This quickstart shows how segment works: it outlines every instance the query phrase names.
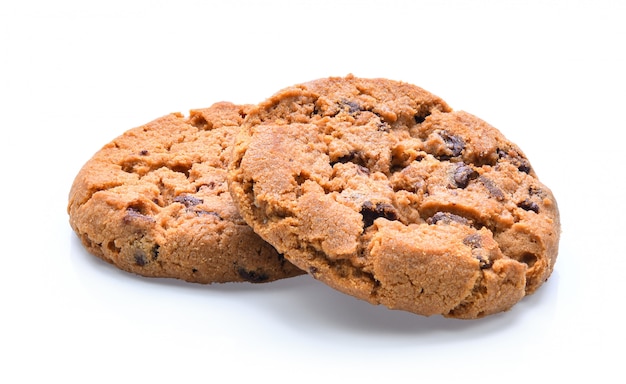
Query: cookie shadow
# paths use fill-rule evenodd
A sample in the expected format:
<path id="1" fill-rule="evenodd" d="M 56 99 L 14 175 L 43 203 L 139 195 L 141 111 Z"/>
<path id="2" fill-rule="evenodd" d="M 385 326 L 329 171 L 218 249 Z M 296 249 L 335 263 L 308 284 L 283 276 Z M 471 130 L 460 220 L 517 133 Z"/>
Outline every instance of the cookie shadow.
<path id="1" fill-rule="evenodd" d="M 433 342 L 440 343 L 447 341 L 456 342 L 460 339 L 480 338 L 487 335 L 491 337 L 521 324 L 526 311 L 544 299 L 540 292 L 523 300 L 509 311 L 475 320 L 450 319 L 439 316 L 426 317 L 403 311 L 391 310 L 383 306 L 377 306 L 341 293 L 315 280 L 309 276 L 305 275 L 260 285 L 240 284 L 226 284 L 210 288 L 228 295 L 234 295 L 243 300 L 257 312 L 262 312 L 292 332 L 318 335 L 323 338 L 342 338 L 349 337 L 352 342 L 376 343 L 394 346 Z"/>
<path id="2" fill-rule="evenodd" d="M 524 322 L 528 312 L 535 307 L 551 306 L 555 299 L 556 289 L 543 288 L 533 295 L 525 298 L 509 311 L 476 320 L 447 319 L 441 316 L 424 317 L 404 311 L 390 310 L 383 306 L 376 306 L 341 293 L 306 275 L 265 283 L 230 283 L 203 285 L 167 278 L 148 278 L 123 271 L 90 254 L 82 248 L 78 240 L 72 240 L 72 253 L 76 262 L 105 280 L 115 280 L 123 285 L 145 292 L 155 289 L 180 294 L 201 305 L 210 308 L 216 298 L 220 303 L 227 302 L 253 315 L 262 316 L 278 325 L 287 332 L 304 335 L 316 335 L 324 338 L 342 338 L 349 337 L 352 342 L 376 343 L 395 346 L 408 344 L 452 341 L 482 337 L 506 331 Z M 550 285 L 555 288 L 558 277 L 556 270 L 551 279 Z"/>

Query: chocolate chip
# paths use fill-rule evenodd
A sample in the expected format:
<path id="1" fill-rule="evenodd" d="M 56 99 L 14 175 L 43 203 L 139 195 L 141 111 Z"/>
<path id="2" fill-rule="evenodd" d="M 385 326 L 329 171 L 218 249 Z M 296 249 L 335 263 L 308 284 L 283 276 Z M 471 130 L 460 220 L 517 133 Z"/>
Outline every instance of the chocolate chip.
<path id="1" fill-rule="evenodd" d="M 366 201 L 362 206 L 360 212 L 363 218 L 364 227 L 366 228 L 372 225 L 376 219 L 382 217 L 388 220 L 397 220 L 398 216 L 397 212 L 394 206 L 390 204 L 378 202 L 379 203 L 374 204 L 370 201 Z"/>
<path id="2" fill-rule="evenodd" d="M 534 186 L 530 186 L 528 189 L 528 193 L 532 196 L 538 196 L 542 198 L 546 196 L 546 193 L 542 188 Z"/>
<path id="3" fill-rule="evenodd" d="M 443 159 L 448 159 L 459 156 L 465 148 L 465 144 L 463 140 L 459 136 L 453 135 L 445 131 L 440 131 L 439 134 L 442 139 L 446 145 L 447 149 L 450 151 L 451 155 L 439 156 Z"/>
<path id="4" fill-rule="evenodd" d="M 418 124 L 420 124 L 424 122 L 426 118 L 427 117 L 431 114 L 429 113 L 428 113 L 424 115 L 418 114 L 417 113 L 414 117 L 415 122 Z"/>
<path id="5" fill-rule="evenodd" d="M 160 250 L 160 246 L 157 244 L 155 244 L 151 250 L 152 258 L 153 260 L 157 260 L 159 255 Z"/>
<path id="6" fill-rule="evenodd" d="M 331 162 L 331 166 L 332 166 L 338 163 L 342 163 L 344 164 L 349 162 L 354 163 L 364 168 L 368 168 L 366 166 L 365 160 L 362 157 L 360 153 L 356 151 L 352 151 L 346 155 L 340 157 L 335 160 L 336 161 Z"/>
<path id="7" fill-rule="evenodd" d="M 518 158 L 518 170 L 527 174 L 529 174 L 531 170 L 530 162 L 527 159 L 523 158 Z"/>
<path id="8" fill-rule="evenodd" d="M 482 237 L 478 234 L 473 234 L 468 236 L 463 239 L 463 244 L 467 245 L 473 249 L 482 247 Z"/>
<path id="9" fill-rule="evenodd" d="M 356 102 L 351 100 L 343 99 L 340 103 L 340 107 L 345 110 L 346 108 L 348 113 L 353 114 L 362 110 L 361 106 Z"/>
<path id="10" fill-rule="evenodd" d="M 333 164 L 340 163 L 344 163 L 344 164 L 351 161 L 352 160 L 356 157 L 356 154 L 352 152 L 350 154 L 346 155 L 343 156 L 337 159 Z"/>
<path id="11" fill-rule="evenodd" d="M 123 218 L 123 222 L 127 224 L 133 222 L 133 221 L 138 220 L 146 222 L 156 222 L 153 218 L 141 213 L 141 209 L 137 207 L 128 207 L 125 215 Z"/>
<path id="12" fill-rule="evenodd" d="M 455 222 L 466 225 L 471 225 L 471 221 L 463 217 L 447 212 L 437 212 L 431 217 L 427 219 L 427 223 L 431 225 L 436 224 L 450 224 L 451 222 Z"/>
<path id="13" fill-rule="evenodd" d="M 481 176 L 477 178 L 485 187 L 487 189 L 491 196 L 493 196 L 496 200 L 501 201 L 505 199 L 505 196 L 501 189 L 490 179 L 484 176 Z"/>
<path id="14" fill-rule="evenodd" d="M 145 150 L 141 150 L 139 153 L 139 155 L 143 156 L 147 156 L 149 153 L 149 151 L 144 149 Z"/>
<path id="15" fill-rule="evenodd" d="M 483 255 L 484 250 L 482 250 L 482 238 L 479 234 L 475 233 L 476 234 L 469 235 L 463 239 L 463 244 L 472 248 L 472 256 L 479 260 L 479 265 L 480 269 L 486 269 L 492 267 L 492 263 L 488 258 Z"/>
<path id="16" fill-rule="evenodd" d="M 484 258 L 480 253 L 473 253 L 473 256 L 477 259 L 479 260 L 479 268 L 482 269 L 486 269 L 491 268 L 493 263 L 488 258 Z"/>
<path id="17" fill-rule="evenodd" d="M 526 199 L 521 202 L 517 204 L 517 206 L 527 211 L 532 211 L 536 213 L 539 213 L 539 208 L 538 204 L 534 202 L 529 199 Z"/>
<path id="18" fill-rule="evenodd" d="M 139 266 L 145 266 L 147 263 L 147 261 L 145 253 L 141 250 L 137 250 L 134 255 L 134 259 L 136 264 Z"/>
<path id="19" fill-rule="evenodd" d="M 380 121 L 377 125 L 377 130 L 381 132 L 388 132 L 391 130 L 391 126 L 386 122 L 384 121 Z"/>
<path id="20" fill-rule="evenodd" d="M 195 213 L 199 216 L 213 216 L 220 220 L 220 221 L 224 219 L 218 213 L 214 211 L 200 210 L 196 210 Z"/>
<path id="21" fill-rule="evenodd" d="M 266 273 L 262 272 L 253 271 L 249 271 L 242 267 L 240 267 L 237 272 L 241 278 L 249 282 L 254 283 L 261 283 L 266 281 L 270 278 L 269 277 Z"/>
<path id="22" fill-rule="evenodd" d="M 531 166 L 529 161 L 526 158 L 514 151 L 506 151 L 498 148 L 497 152 L 500 159 L 504 159 L 508 161 L 518 168 L 519 171 L 529 174 L 531 170 Z"/>
<path id="23" fill-rule="evenodd" d="M 179 195 L 181 196 L 177 196 L 172 200 L 175 202 L 181 203 L 186 206 L 185 207 L 189 208 L 197 205 L 203 203 L 203 200 L 189 195 Z"/>
<path id="24" fill-rule="evenodd" d="M 461 162 L 456 168 L 453 175 L 453 181 L 455 186 L 459 188 L 466 188 L 471 180 L 477 178 L 478 174 L 472 167 Z"/>

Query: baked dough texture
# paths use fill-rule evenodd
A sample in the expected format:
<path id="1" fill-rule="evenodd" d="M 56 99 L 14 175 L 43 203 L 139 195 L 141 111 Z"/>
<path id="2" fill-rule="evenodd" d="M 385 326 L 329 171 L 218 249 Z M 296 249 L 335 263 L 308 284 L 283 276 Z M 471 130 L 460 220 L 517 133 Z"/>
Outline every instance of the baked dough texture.
<path id="1" fill-rule="evenodd" d="M 126 271 L 149 277 L 169 277 L 197 283 L 212 283 L 245 281 L 257 283 L 295 276 L 303 273 L 252 231 L 239 214 L 228 191 L 226 180 L 226 171 L 233 138 L 250 107 L 221 102 L 205 109 L 192 110 L 188 118 L 176 113 L 164 116 L 142 126 L 129 130 L 103 147 L 84 165 L 75 178 L 69 196 L 68 210 L 71 226 L 89 252 Z"/>
<path id="2" fill-rule="evenodd" d="M 507 310 L 524 297 L 536 291 L 550 277 L 557 257 L 560 226 L 557 204 L 551 190 L 541 183 L 524 152 L 488 123 L 466 112 L 453 110 L 440 98 L 414 85 L 385 79 L 366 79 L 350 76 L 321 79 L 285 88 L 250 110 L 236 138 L 229 168 L 228 180 L 232 197 L 246 222 L 291 262 L 317 279 L 340 291 L 371 303 L 428 316 L 433 315 L 466 319 L 478 318 Z"/>

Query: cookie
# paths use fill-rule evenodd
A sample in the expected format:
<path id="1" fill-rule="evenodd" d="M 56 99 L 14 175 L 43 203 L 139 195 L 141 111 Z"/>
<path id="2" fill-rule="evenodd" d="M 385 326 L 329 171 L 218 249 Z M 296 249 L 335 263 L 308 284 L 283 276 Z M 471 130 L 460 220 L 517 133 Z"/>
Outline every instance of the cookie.
<path id="1" fill-rule="evenodd" d="M 142 126 L 129 130 L 99 150 L 81 169 L 74 180 L 69 196 L 68 211 L 71 226 L 89 252 L 126 271 L 149 277 L 165 277 L 200 283 L 248 281 L 258 283 L 294 276 L 302 273 L 271 246 L 256 235 L 240 216 L 228 192 L 226 181 L 226 171 L 233 138 L 249 107 L 223 102 L 206 109 L 192 110 L 187 118 L 178 113 L 164 116 Z"/>
<path id="2" fill-rule="evenodd" d="M 385 79 L 363 79 L 351 76 L 322 79 L 283 89 L 250 112 L 236 138 L 228 175 L 231 194 L 243 217 L 261 237 L 273 245 L 292 263 L 333 288 L 371 303 L 420 314 L 470 319 L 508 310 L 523 297 L 536 291 L 551 274 L 557 257 L 560 224 L 557 204 L 551 190 L 541 183 L 523 152 L 493 127 L 469 113 L 453 110 L 440 98 L 414 85 Z"/>

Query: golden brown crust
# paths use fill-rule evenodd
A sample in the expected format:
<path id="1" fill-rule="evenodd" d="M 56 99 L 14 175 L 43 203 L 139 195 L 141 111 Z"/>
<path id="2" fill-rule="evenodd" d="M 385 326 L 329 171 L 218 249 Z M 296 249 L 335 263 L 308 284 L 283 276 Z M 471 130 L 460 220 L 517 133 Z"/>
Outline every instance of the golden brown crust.
<path id="1" fill-rule="evenodd" d="M 77 175 L 70 191 L 68 209 L 70 224 L 90 252 L 124 270 L 148 277 L 171 277 L 199 283 L 241 281 L 264 282 L 297 275 L 303 273 L 284 259 L 275 249 L 256 235 L 240 216 L 228 192 L 226 181 L 226 171 L 233 138 L 250 107 L 223 102 L 204 109 L 192 110 L 188 119 L 179 114 L 170 114 L 128 131 L 105 146 L 86 163 Z"/>
<path id="2" fill-rule="evenodd" d="M 382 79 L 364 79 L 349 77 L 321 79 L 282 90 L 251 111 L 236 138 L 228 178 L 232 196 L 244 218 L 260 236 L 273 245 L 290 261 L 316 278 L 341 291 L 372 303 L 425 315 L 441 314 L 448 317 L 475 318 L 509 309 L 524 296 L 533 292 L 550 276 L 556 259 L 560 227 L 557 205 L 551 191 L 539 181 L 522 151 L 494 128 L 471 114 L 453 111 L 443 100 L 413 85 Z"/>

